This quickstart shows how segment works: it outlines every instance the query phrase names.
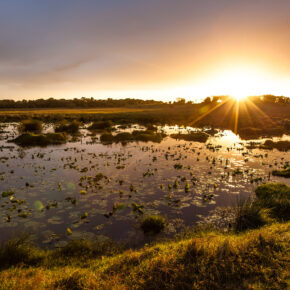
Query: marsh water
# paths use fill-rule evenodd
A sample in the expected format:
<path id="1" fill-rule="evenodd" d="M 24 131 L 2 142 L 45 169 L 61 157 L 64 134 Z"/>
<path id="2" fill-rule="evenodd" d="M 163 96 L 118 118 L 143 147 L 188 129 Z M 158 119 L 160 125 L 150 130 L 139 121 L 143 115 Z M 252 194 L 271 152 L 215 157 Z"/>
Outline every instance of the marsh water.
<path id="1" fill-rule="evenodd" d="M 290 153 L 274 150 L 247 149 L 248 141 L 243 141 L 230 131 L 220 131 L 204 143 L 175 140 L 168 136 L 161 143 L 141 142 L 121 143 L 106 145 L 100 143 L 98 134 L 92 135 L 87 129 L 82 129 L 80 135 L 64 145 L 44 147 L 22 148 L 8 141 L 18 135 L 16 123 L 2 125 L 0 137 L 0 192 L 11 191 L 10 196 L 0 198 L 0 242 L 25 233 L 38 244 L 53 247 L 62 247 L 68 240 L 77 238 L 100 239 L 109 238 L 136 246 L 141 245 L 153 238 L 144 235 L 140 227 L 142 217 L 151 214 L 157 214 L 165 216 L 168 224 L 162 236 L 173 236 L 187 226 L 193 226 L 209 215 L 217 207 L 233 206 L 240 200 L 253 195 L 255 187 L 262 182 L 277 181 L 290 184 L 289 179 L 271 176 L 271 171 L 282 167 L 289 161 Z M 183 132 L 188 132 L 189 128 L 165 127 L 158 128 L 168 134 Z M 143 130 L 141 126 L 135 125 L 130 128 L 116 131 Z M 288 135 L 281 139 L 290 140 Z M 67 227 L 72 231 L 68 236 Z M 46 130 L 50 131 L 51 127 L 47 126 Z"/>

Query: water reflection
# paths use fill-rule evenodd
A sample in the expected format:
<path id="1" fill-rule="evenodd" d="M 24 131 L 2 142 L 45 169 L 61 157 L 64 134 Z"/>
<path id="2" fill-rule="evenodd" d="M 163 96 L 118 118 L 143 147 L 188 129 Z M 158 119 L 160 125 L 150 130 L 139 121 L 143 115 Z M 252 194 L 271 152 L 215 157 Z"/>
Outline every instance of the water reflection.
<path id="1" fill-rule="evenodd" d="M 184 226 L 192 225 L 218 206 L 227 206 L 235 204 L 238 198 L 245 198 L 253 193 L 253 188 L 259 183 L 271 180 L 289 183 L 287 179 L 270 176 L 271 171 L 284 165 L 289 161 L 289 155 L 276 150 L 268 151 L 257 149 L 250 150 L 245 147 L 246 143 L 230 131 L 219 131 L 208 139 L 207 143 L 180 141 L 167 137 L 160 143 L 144 142 L 130 143 L 125 146 L 121 144 L 102 145 L 98 140 L 99 135 L 93 136 L 85 129 L 81 129 L 82 137 L 78 140 L 63 145 L 44 148 L 23 149 L 6 141 L 17 135 L 17 123 L 2 127 L 0 150 L 0 193 L 13 189 L 14 193 L 7 197 L 1 197 L 0 240 L 5 240 L 22 232 L 30 233 L 38 244 L 61 246 L 69 239 L 84 237 L 88 238 L 97 237 L 101 239 L 107 236 L 113 239 L 126 241 L 138 245 L 147 241 L 139 227 L 142 214 L 160 214 L 166 217 L 169 223 L 165 235 L 171 235 L 177 232 Z M 168 134 L 190 132 L 198 129 L 164 126 L 157 129 Z M 123 129 L 117 128 L 118 132 L 146 129 L 136 125 Z M 47 126 L 45 130 L 49 132 L 52 126 Z M 289 136 L 283 136 L 284 140 L 289 140 Z M 73 232 L 68 236 L 67 228 Z M 143 211 L 137 211 L 138 206 Z"/>

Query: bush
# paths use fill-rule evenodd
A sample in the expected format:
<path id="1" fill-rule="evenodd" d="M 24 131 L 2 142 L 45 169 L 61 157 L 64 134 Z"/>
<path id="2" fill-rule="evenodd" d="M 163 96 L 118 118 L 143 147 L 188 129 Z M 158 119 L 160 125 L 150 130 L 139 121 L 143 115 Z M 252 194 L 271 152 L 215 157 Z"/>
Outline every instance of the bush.
<path id="1" fill-rule="evenodd" d="M 290 220 L 290 188 L 288 185 L 281 183 L 267 183 L 269 184 L 264 184 L 257 187 L 255 191 L 258 201 L 259 205 L 270 210 L 270 215 L 274 218 L 281 220 Z"/>
<path id="2" fill-rule="evenodd" d="M 28 133 L 24 133 L 13 140 L 10 142 L 13 142 L 20 146 L 24 147 L 35 146 L 39 146 L 58 145 L 63 144 L 65 143 L 67 139 L 65 134 L 63 133 L 54 133 L 40 134 Z"/>
<path id="3" fill-rule="evenodd" d="M 27 119 L 29 120 L 24 120 L 20 122 L 19 127 L 19 131 L 22 132 L 31 132 L 40 133 L 42 131 L 43 125 L 41 121 L 33 119 Z"/>
<path id="4" fill-rule="evenodd" d="M 157 215 L 151 215 L 146 217 L 142 220 L 141 227 L 144 233 L 147 233 L 156 234 L 160 232 L 165 229 L 166 223 L 165 218 L 161 216 Z"/>
<path id="5" fill-rule="evenodd" d="M 55 127 L 55 132 L 66 132 L 72 134 L 76 134 L 78 131 L 80 126 L 80 122 L 74 120 L 71 122 L 64 121 L 59 124 Z"/>

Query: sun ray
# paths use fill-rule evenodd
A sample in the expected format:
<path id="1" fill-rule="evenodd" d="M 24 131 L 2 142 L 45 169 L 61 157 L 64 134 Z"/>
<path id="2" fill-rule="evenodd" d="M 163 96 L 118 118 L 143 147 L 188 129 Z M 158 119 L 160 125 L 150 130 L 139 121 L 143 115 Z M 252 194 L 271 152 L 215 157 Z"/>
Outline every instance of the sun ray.
<path id="1" fill-rule="evenodd" d="M 239 108 L 239 105 L 240 104 L 239 100 L 236 100 L 235 109 L 235 120 L 234 129 L 234 133 L 237 134 L 238 128 L 239 111 L 240 106 Z"/>
<path id="2" fill-rule="evenodd" d="M 253 102 L 252 102 L 248 97 L 247 102 L 249 102 L 250 106 L 253 106 L 254 109 L 258 111 L 261 115 L 267 119 L 270 123 L 275 124 L 275 122 L 264 112 Z"/>
<path id="3" fill-rule="evenodd" d="M 214 111 L 221 106 L 227 102 L 230 98 L 229 96 L 227 99 L 219 103 L 214 107 L 209 110 L 200 116 L 198 117 L 193 121 L 192 121 L 190 125 L 192 126 L 205 117 L 209 114 Z"/>

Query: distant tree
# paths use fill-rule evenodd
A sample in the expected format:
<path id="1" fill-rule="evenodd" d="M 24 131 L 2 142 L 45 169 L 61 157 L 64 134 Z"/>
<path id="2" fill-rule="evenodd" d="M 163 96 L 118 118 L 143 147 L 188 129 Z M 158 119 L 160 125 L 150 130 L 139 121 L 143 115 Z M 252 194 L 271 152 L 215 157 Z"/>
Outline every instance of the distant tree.
<path id="1" fill-rule="evenodd" d="M 206 97 L 202 103 L 207 104 L 211 103 L 211 98 L 210 97 Z"/>

